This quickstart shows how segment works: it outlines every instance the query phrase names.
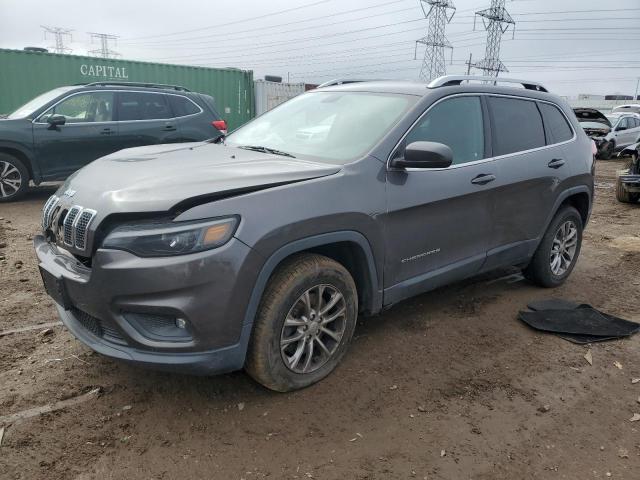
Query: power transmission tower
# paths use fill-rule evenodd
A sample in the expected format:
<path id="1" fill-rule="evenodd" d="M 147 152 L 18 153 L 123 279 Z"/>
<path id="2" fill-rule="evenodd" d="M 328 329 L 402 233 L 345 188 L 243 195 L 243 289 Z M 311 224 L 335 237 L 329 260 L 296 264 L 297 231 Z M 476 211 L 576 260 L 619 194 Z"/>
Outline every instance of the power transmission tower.
<path id="1" fill-rule="evenodd" d="M 71 42 L 72 38 L 71 34 L 72 30 L 58 27 L 41 26 L 44 31 L 44 38 L 46 39 L 48 34 L 53 35 L 55 39 L 55 46 L 50 46 L 49 48 L 53 49 L 57 54 L 70 53 L 71 49 L 65 46 L 65 38 L 68 38 Z"/>
<path id="2" fill-rule="evenodd" d="M 416 41 L 416 51 L 414 58 L 417 56 L 417 48 L 418 44 L 422 44 L 426 46 L 424 57 L 420 73 L 420 79 L 424 81 L 428 81 L 446 74 L 446 67 L 444 51 L 445 48 L 453 48 L 445 35 L 445 27 L 452 19 L 455 14 L 456 9 L 452 0 L 419 0 L 424 14 L 429 20 L 428 32 L 426 36 Z M 428 12 L 425 8 L 425 4 L 429 6 Z"/>
<path id="3" fill-rule="evenodd" d="M 102 33 L 88 32 L 91 37 L 92 44 L 94 39 L 98 39 L 100 42 L 100 47 L 101 48 L 89 51 L 89 53 L 98 56 L 105 58 L 114 58 L 120 56 L 119 52 L 114 51 L 109 48 L 109 41 L 112 40 L 116 42 L 119 37 L 115 35 L 108 34 Z"/>
<path id="4" fill-rule="evenodd" d="M 500 72 L 509 72 L 500 59 L 501 37 L 512 25 L 515 33 L 515 22 L 505 8 L 505 4 L 506 0 L 491 0 L 490 8 L 476 12 L 476 16 L 482 17 L 483 22 L 487 35 L 487 41 L 485 53 L 485 57 L 473 66 L 483 70 L 483 74 L 487 76 L 498 76 Z M 475 28 L 475 17 L 474 18 L 474 30 Z"/>

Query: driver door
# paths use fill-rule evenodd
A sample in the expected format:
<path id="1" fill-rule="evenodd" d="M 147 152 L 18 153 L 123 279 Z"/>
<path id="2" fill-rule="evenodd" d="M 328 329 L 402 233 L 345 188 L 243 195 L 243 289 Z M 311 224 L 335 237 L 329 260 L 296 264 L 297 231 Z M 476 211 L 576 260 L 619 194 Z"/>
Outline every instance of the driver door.
<path id="1" fill-rule="evenodd" d="M 492 216 L 494 197 L 493 184 L 498 175 L 497 164 L 490 158 L 487 112 L 481 96 L 465 95 L 445 98 L 431 107 L 408 133 L 393 155 L 401 155 L 405 146 L 417 141 L 439 142 L 449 146 L 453 152 L 453 164 L 448 168 L 395 170 L 389 169 L 387 173 L 386 255 L 384 279 L 385 284 L 384 303 L 390 304 L 422 292 L 477 273 L 484 263 L 492 229 Z"/>
<path id="2" fill-rule="evenodd" d="M 44 113 L 33 123 L 33 134 L 37 160 L 46 180 L 63 179 L 86 164 L 118 149 L 118 125 L 113 120 L 114 93 L 109 91 L 96 91 L 72 94 L 59 102 Z M 64 125 L 54 127 L 46 121 L 52 115 L 63 115 L 66 120 Z"/>

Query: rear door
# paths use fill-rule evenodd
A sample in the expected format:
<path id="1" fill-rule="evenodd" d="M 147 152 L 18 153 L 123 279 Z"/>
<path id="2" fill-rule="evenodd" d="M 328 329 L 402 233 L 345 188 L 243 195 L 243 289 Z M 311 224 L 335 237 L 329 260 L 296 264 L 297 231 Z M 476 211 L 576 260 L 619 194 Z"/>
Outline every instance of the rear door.
<path id="1" fill-rule="evenodd" d="M 177 123 L 172 112 L 166 95 L 162 92 L 118 91 L 116 95 L 116 112 L 119 128 L 118 140 L 120 149 L 149 145 L 180 142 L 180 134 Z"/>
<path id="2" fill-rule="evenodd" d="M 521 262 L 528 259 L 544 232 L 548 218 L 559 194 L 566 187 L 563 183 L 571 174 L 571 162 L 566 158 L 565 145 L 575 139 L 575 135 L 565 116 L 557 106 L 529 99 L 506 96 L 488 96 L 488 100 L 492 123 L 493 148 L 499 174 L 497 185 L 493 231 L 484 270 Z"/>
<path id="3" fill-rule="evenodd" d="M 114 103 L 114 91 L 93 91 L 73 94 L 59 101 L 36 119 L 33 124 L 33 137 L 39 165 L 45 180 L 62 179 L 81 167 L 98 158 L 119 149 L 117 140 L 118 126 L 113 117 Z M 67 121 L 64 125 L 55 127 L 48 124 L 46 119 L 52 115 L 63 115 Z"/>
<path id="4" fill-rule="evenodd" d="M 622 117 L 615 128 L 614 135 L 616 144 L 616 148 L 621 148 L 634 143 L 636 133 L 634 119 L 635 118 L 628 116 Z"/>
<path id="5" fill-rule="evenodd" d="M 394 154 L 400 156 L 407 145 L 417 141 L 431 141 L 446 144 L 453 150 L 454 158 L 452 166 L 444 169 L 427 169 L 387 170 L 387 212 L 385 226 L 387 256 L 384 275 L 386 304 L 393 303 L 407 297 L 476 273 L 484 262 L 491 231 L 492 193 L 497 173 L 495 162 L 490 159 L 488 134 L 485 130 L 487 115 L 480 95 L 460 95 L 445 98 L 431 107 L 407 134 Z"/>
<path id="6" fill-rule="evenodd" d="M 189 98 L 183 95 L 175 94 L 168 94 L 167 96 L 180 133 L 180 138 L 182 142 L 199 141 L 203 141 L 213 137 L 219 134 L 218 130 L 213 127 L 212 122 L 219 119 L 219 117 L 204 109 Z M 204 107 L 208 109 L 205 104 Z"/>

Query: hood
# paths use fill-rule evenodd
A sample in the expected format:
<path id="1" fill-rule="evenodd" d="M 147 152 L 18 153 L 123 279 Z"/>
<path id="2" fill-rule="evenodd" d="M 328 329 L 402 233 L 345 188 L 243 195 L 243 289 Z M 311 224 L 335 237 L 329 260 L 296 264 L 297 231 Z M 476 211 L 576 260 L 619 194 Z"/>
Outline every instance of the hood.
<path id="1" fill-rule="evenodd" d="M 72 175 L 59 190 L 59 194 L 65 194 L 72 203 L 97 210 L 101 216 L 119 212 L 134 212 L 167 211 L 178 204 L 194 204 L 207 199 L 271 187 L 331 175 L 341 170 L 340 166 L 321 163 L 245 150 L 218 144 L 204 143 L 188 143 L 150 146 L 123 150 L 96 160 Z"/>
<path id="2" fill-rule="evenodd" d="M 596 109 L 590 108 L 574 108 L 573 110 L 577 118 L 580 123 L 585 122 L 597 122 L 605 125 L 611 128 L 612 126 L 609 120 L 603 113 Z"/>

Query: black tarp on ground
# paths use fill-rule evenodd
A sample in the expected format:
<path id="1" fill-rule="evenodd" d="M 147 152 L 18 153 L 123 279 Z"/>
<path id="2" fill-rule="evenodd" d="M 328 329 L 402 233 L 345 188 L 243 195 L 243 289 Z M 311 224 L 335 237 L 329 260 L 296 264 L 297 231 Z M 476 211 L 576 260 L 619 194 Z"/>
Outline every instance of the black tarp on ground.
<path id="1" fill-rule="evenodd" d="M 575 343 L 583 344 L 625 337 L 640 331 L 640 325 L 602 312 L 587 304 L 579 304 L 561 299 L 548 299 L 532 302 L 527 306 L 533 311 L 520 311 L 519 319 L 534 329 L 559 334 L 562 338 Z"/>

